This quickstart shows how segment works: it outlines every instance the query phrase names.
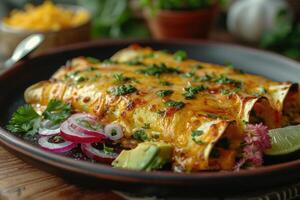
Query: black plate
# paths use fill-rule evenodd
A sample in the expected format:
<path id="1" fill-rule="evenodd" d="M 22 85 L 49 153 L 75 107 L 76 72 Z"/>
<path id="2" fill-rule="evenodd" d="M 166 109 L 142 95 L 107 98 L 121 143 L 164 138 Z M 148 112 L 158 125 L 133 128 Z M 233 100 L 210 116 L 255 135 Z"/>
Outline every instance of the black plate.
<path id="1" fill-rule="evenodd" d="M 231 194 L 235 195 L 253 191 L 264 190 L 295 182 L 300 180 L 300 158 L 299 153 L 284 159 L 276 158 L 283 163 L 266 166 L 253 170 L 246 170 L 238 172 L 207 172 L 187 174 L 182 174 L 170 172 L 141 172 L 119 169 L 115 169 L 105 165 L 73 160 L 62 156 L 46 152 L 0 128 L 0 140 L 1 144 L 16 155 L 28 162 L 40 168 L 62 176 L 69 180 L 86 185 L 106 187 L 128 191 L 144 195 L 182 195 L 186 196 L 197 195 L 221 196 Z M 126 47 L 130 44 L 137 43 L 143 46 L 150 46 L 156 49 L 167 49 L 173 51 L 181 49 L 187 51 L 189 57 L 205 61 L 222 64 L 230 62 L 235 66 L 248 72 L 263 75 L 274 80 L 298 82 L 300 75 L 300 67 L 298 63 L 284 57 L 274 54 L 248 48 L 217 43 L 189 41 L 114 41 L 100 42 L 87 43 L 54 50 L 38 57 L 18 64 L 12 69 L 0 77 L 0 125 L 4 127 L 11 115 L 19 105 L 23 104 L 23 91 L 30 85 L 41 80 L 47 79 L 67 60 L 77 56 L 92 56 L 101 59 L 107 58 L 120 49 Z"/>

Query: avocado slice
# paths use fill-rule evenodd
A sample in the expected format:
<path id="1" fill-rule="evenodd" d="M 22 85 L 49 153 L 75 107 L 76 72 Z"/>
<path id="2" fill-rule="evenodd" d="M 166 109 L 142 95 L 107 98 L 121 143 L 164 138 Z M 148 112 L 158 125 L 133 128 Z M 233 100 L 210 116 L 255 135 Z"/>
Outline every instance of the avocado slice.
<path id="1" fill-rule="evenodd" d="M 126 168 L 128 169 L 149 171 L 161 168 L 164 164 L 171 161 L 173 147 L 171 145 L 161 142 L 144 142 L 142 143 L 141 143 L 135 148 L 131 150 L 123 150 L 117 158 L 113 161 L 112 166 L 122 168 Z"/>

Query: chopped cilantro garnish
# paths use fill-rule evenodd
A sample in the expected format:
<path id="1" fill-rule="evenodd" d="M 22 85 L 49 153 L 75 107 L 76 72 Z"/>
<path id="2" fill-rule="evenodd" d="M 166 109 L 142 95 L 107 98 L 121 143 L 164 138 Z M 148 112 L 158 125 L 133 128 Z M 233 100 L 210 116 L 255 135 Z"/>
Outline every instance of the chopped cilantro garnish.
<path id="1" fill-rule="evenodd" d="M 196 94 L 197 94 L 202 91 L 206 90 L 208 88 L 205 86 L 202 85 L 198 86 L 191 86 L 184 88 L 185 92 L 183 93 L 183 97 L 184 95 L 186 99 L 191 99 L 195 98 Z"/>
<path id="2" fill-rule="evenodd" d="M 193 141 L 197 144 L 203 144 L 205 143 L 198 138 L 204 133 L 202 130 L 196 130 L 192 131 L 192 132 L 191 136 Z"/>
<path id="3" fill-rule="evenodd" d="M 166 102 L 165 101 L 165 105 L 168 107 L 173 107 L 179 110 L 180 109 L 182 109 L 185 105 L 185 103 L 180 101 L 176 101 L 170 100 Z"/>
<path id="4" fill-rule="evenodd" d="M 41 117 L 36 112 L 31 105 L 26 105 L 19 107 L 16 112 L 13 113 L 12 117 L 7 126 L 7 129 L 12 132 L 17 133 L 23 133 L 34 134 L 37 132 L 40 125 Z"/>
<path id="5" fill-rule="evenodd" d="M 172 94 L 174 92 L 171 90 L 160 90 L 156 92 L 156 95 L 162 97 L 168 96 Z"/>
<path id="6" fill-rule="evenodd" d="M 105 154 L 109 154 L 114 153 L 114 148 L 106 146 L 104 142 L 103 144 L 103 150 Z"/>
<path id="7" fill-rule="evenodd" d="M 267 92 L 266 88 L 262 87 L 260 87 L 259 86 L 258 91 L 262 96 L 262 94 L 266 94 Z"/>
<path id="8" fill-rule="evenodd" d="M 159 83 L 164 86 L 169 86 L 173 85 L 171 82 L 163 80 L 160 80 Z"/>
<path id="9" fill-rule="evenodd" d="M 108 90 L 108 93 L 112 94 L 117 96 L 124 95 L 136 92 L 137 90 L 134 86 L 130 85 L 123 85 L 119 86 L 113 87 Z"/>
<path id="10" fill-rule="evenodd" d="M 195 77 L 197 76 L 193 77 L 193 81 L 201 81 L 199 82 L 211 81 L 213 77 L 211 75 L 207 74 L 203 75 L 205 76 Z"/>
<path id="11" fill-rule="evenodd" d="M 69 117 L 71 113 L 71 105 L 59 100 L 52 99 L 48 104 L 47 108 L 46 109 L 43 113 L 44 118 L 49 120 L 56 124 L 60 123 Z"/>
<path id="12" fill-rule="evenodd" d="M 173 58 L 177 61 L 182 61 L 186 59 L 187 59 L 187 53 L 185 51 L 181 50 L 180 50 L 176 52 L 175 52 L 173 56 Z"/>
<path id="13" fill-rule="evenodd" d="M 86 77 L 80 76 L 76 79 L 77 84 L 78 83 L 88 80 Z"/>
<path id="14" fill-rule="evenodd" d="M 191 78 L 195 76 L 195 73 L 193 72 L 189 72 L 182 74 L 182 77 L 187 78 Z"/>
<path id="15" fill-rule="evenodd" d="M 230 94 L 230 90 L 228 89 L 222 89 L 221 92 L 222 95 L 226 95 Z"/>
<path id="16" fill-rule="evenodd" d="M 92 57 L 86 57 L 86 59 L 89 63 L 93 64 L 97 64 L 100 63 L 100 60 L 96 58 Z"/>
<path id="17" fill-rule="evenodd" d="M 181 72 L 177 69 L 172 67 L 168 67 L 163 63 L 159 64 L 155 64 L 151 65 L 144 69 L 138 70 L 138 72 L 139 72 L 146 75 L 156 76 L 160 76 L 161 74 L 170 73 L 179 73 Z"/>
<path id="18" fill-rule="evenodd" d="M 232 84 L 236 86 L 237 87 L 241 87 L 241 81 L 229 78 L 223 74 L 221 75 L 215 79 L 215 82 L 219 84 Z"/>
<path id="19" fill-rule="evenodd" d="M 148 137 L 144 129 L 140 129 L 138 130 L 133 133 L 133 138 L 140 141 L 144 141 L 148 140 Z"/>
<path id="20" fill-rule="evenodd" d="M 133 59 L 133 60 L 126 61 L 125 64 L 130 65 L 143 65 L 143 63 L 137 59 Z"/>
<path id="21" fill-rule="evenodd" d="M 113 78 L 118 82 L 126 82 L 132 79 L 129 77 L 124 76 L 122 73 L 115 73 L 117 74 L 113 74 Z"/>

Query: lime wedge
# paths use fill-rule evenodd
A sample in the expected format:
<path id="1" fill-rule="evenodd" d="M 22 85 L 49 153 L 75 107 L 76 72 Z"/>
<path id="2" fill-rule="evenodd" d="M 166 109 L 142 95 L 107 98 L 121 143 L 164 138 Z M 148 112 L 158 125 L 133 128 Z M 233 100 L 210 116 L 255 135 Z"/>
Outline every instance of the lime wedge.
<path id="1" fill-rule="evenodd" d="M 290 126 L 282 128 L 275 129 L 271 129 L 269 132 L 271 139 L 272 148 L 267 150 L 265 153 L 267 155 L 283 155 L 291 153 L 296 151 L 300 149 L 300 125 L 296 125 L 298 126 Z"/>

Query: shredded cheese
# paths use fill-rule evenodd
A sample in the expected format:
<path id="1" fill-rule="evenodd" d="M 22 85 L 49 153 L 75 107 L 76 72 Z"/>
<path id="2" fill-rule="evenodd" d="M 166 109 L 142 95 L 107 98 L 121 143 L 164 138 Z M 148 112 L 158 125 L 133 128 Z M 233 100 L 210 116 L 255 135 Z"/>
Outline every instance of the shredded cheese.
<path id="1" fill-rule="evenodd" d="M 3 19 L 4 24 L 17 28 L 25 29 L 29 30 L 46 31 L 57 31 L 59 30 L 77 26 L 86 22 L 90 18 L 90 14 L 84 10 L 73 11 L 75 10 L 65 9 L 55 5 L 50 1 L 45 1 L 43 4 L 36 6 L 30 4 L 26 5 L 24 10 L 13 10 L 8 17 Z"/>

